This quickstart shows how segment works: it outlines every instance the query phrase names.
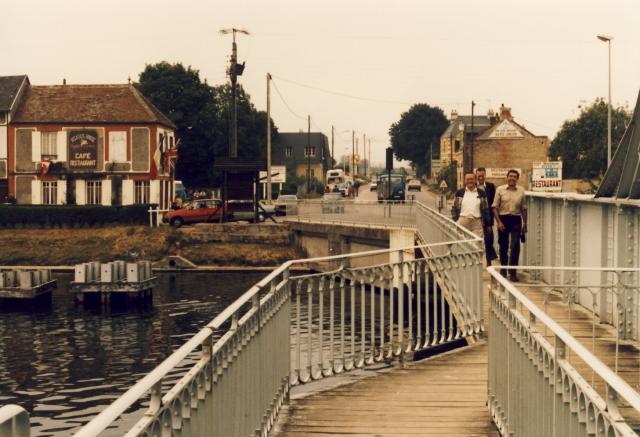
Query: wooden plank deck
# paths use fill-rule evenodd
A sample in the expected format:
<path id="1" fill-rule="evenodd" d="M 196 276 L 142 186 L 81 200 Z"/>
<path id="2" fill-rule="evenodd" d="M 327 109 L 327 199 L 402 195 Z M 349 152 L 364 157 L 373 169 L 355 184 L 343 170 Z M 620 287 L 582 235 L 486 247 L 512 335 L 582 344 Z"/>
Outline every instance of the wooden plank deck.
<path id="1" fill-rule="evenodd" d="M 474 346 L 451 352 L 409 365 L 403 369 L 397 369 L 301 399 L 292 399 L 289 406 L 282 412 L 278 429 L 274 430 L 273 436 L 374 436 L 378 437 L 425 436 L 500 436 L 490 420 L 486 405 L 487 381 L 487 347 L 484 342 Z"/>

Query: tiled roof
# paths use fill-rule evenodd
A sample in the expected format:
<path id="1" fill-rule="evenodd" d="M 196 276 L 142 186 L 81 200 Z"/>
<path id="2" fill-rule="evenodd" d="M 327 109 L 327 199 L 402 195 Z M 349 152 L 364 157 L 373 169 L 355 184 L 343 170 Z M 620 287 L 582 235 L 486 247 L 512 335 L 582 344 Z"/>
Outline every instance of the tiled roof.
<path id="1" fill-rule="evenodd" d="M 133 85 L 125 84 L 116 85 L 74 85 L 32 86 L 27 89 L 13 120 L 14 123 L 156 123 L 175 128 L 174 124 L 142 95 Z"/>
<path id="2" fill-rule="evenodd" d="M 455 120 L 451 121 L 448 127 L 442 135 L 442 137 L 448 138 L 453 135 L 456 135 L 460 130 L 461 123 L 465 124 L 464 125 L 465 132 L 471 133 L 472 121 L 472 116 L 460 115 Z M 490 120 L 485 114 L 480 116 L 473 116 L 473 129 L 474 133 L 479 134 L 491 126 Z"/>
<path id="3" fill-rule="evenodd" d="M 10 111 L 17 95 L 23 82 L 28 80 L 27 75 L 19 75 L 17 76 L 8 76 L 0 77 L 0 111 Z"/>

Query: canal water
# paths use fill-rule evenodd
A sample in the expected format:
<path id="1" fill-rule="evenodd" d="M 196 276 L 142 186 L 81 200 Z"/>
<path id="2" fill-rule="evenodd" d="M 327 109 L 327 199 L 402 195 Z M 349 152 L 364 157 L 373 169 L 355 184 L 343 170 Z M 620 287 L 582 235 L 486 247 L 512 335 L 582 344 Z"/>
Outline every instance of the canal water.
<path id="1" fill-rule="evenodd" d="M 28 309 L 0 309 L 0 405 L 18 404 L 30 411 L 33 436 L 68 436 L 98 413 L 152 369 L 233 301 L 263 277 L 264 273 L 243 273 L 191 273 L 159 274 L 159 285 L 154 290 L 152 302 L 145 305 L 113 303 L 109 308 L 98 305 L 76 305 L 68 288 L 71 274 L 53 275 L 58 281 L 58 288 L 54 291 L 51 303 Z M 174 382 L 197 357 L 193 357 L 166 379 Z M 145 405 L 140 403 L 129 414 L 136 417 Z M 105 435 L 122 435 L 116 429 Z"/>

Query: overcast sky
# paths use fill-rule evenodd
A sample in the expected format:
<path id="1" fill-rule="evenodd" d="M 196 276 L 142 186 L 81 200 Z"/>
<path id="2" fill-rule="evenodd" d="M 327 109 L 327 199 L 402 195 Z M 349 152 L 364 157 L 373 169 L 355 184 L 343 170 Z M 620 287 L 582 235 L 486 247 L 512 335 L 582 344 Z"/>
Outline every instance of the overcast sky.
<path id="1" fill-rule="evenodd" d="M 553 137 L 564 120 L 578 116 L 578 106 L 607 94 L 607 46 L 595 38 L 600 33 L 612 35 L 612 97 L 614 104 L 634 106 L 640 86 L 640 1 L 634 0 L 437 1 L 423 0 L 230 0 L 224 1 L 176 0 L 0 0 L 3 19 L 0 28 L 0 75 L 28 74 L 32 84 L 86 83 L 126 83 L 128 75 L 135 80 L 146 64 L 164 60 L 194 66 L 212 85 L 224 82 L 232 37 L 219 35 L 219 29 L 233 26 L 249 30 L 251 35 L 238 37 L 239 60 L 247 63 L 241 82 L 259 109 L 266 109 L 266 72 L 270 72 L 285 104 L 276 90 L 272 90 L 272 116 L 281 131 L 306 130 L 306 114 L 312 115 L 312 130 L 321 130 L 330 137 L 332 124 L 336 127 L 336 156 L 352 143 L 350 130 L 372 137 L 373 161 L 382 161 L 388 141 L 388 127 L 414 103 L 423 102 L 440 106 L 448 116 L 452 109 L 468 115 L 473 98 L 479 113 L 504 104 L 513 108 L 514 118 L 536 134 Z"/>

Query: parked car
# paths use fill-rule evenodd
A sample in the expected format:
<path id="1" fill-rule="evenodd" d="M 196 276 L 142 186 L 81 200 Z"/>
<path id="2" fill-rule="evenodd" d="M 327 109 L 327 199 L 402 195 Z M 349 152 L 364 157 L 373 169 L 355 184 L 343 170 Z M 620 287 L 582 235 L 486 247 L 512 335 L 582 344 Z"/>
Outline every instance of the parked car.
<path id="1" fill-rule="evenodd" d="M 421 191 L 421 184 L 419 180 L 417 179 L 411 179 L 413 180 L 409 180 L 407 184 L 407 191 Z"/>
<path id="2" fill-rule="evenodd" d="M 255 222 L 255 214 L 253 201 L 249 200 L 230 200 L 227 202 L 228 216 L 228 221 L 242 221 Z M 275 206 L 267 204 L 263 201 L 260 201 L 258 207 L 258 221 L 263 222 L 269 217 L 275 214 Z"/>
<path id="3" fill-rule="evenodd" d="M 287 211 L 287 204 L 295 204 L 299 198 L 294 194 L 283 194 L 278 196 L 275 203 L 275 214 L 279 216 L 286 215 Z"/>
<path id="4" fill-rule="evenodd" d="M 327 214 L 344 213 L 344 200 L 342 194 L 338 192 L 328 192 L 323 195 L 321 202 L 321 209 L 323 214 Z"/>
<path id="5" fill-rule="evenodd" d="M 187 204 L 182 208 L 165 213 L 163 217 L 163 221 L 175 227 L 179 227 L 185 224 L 189 224 L 201 222 L 210 222 L 219 221 L 223 212 L 222 203 L 221 199 L 198 199 Z M 230 216 L 226 213 L 227 218 Z"/>
<path id="6" fill-rule="evenodd" d="M 376 191 L 377 191 L 377 182 L 371 182 L 369 186 L 371 192 Z"/>

